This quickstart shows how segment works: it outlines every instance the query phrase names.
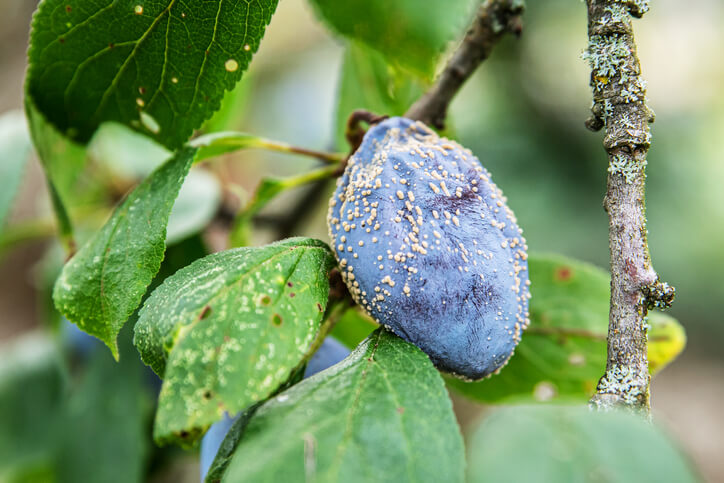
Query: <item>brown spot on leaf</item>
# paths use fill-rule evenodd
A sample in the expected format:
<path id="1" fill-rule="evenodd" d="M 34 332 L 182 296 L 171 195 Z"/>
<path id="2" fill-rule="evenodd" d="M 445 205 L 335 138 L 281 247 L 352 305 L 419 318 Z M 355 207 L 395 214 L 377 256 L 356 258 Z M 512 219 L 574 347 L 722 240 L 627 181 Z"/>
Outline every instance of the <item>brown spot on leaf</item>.
<path id="1" fill-rule="evenodd" d="M 295 297 L 296 294 L 293 292 L 292 291 L 289 295 L 290 299 L 291 298 Z"/>
<path id="2" fill-rule="evenodd" d="M 281 326 L 282 324 L 282 319 L 280 315 L 276 313 L 272 315 L 272 324 L 276 326 Z"/>
<path id="3" fill-rule="evenodd" d="M 319 312 L 323 312 L 323 308 L 321 304 L 319 303 L 316 304 L 319 311 Z"/>
<path id="4" fill-rule="evenodd" d="M 557 281 L 567 281 L 571 279 L 572 275 L 572 269 L 567 266 L 562 266 L 557 268 L 554 274 L 554 279 Z"/>
<path id="5" fill-rule="evenodd" d="M 287 286 L 290 287 L 294 286 L 293 285 L 293 283 L 291 282 L 287 282 Z"/>
<path id="6" fill-rule="evenodd" d="M 212 309 L 211 308 L 209 305 L 206 305 L 202 310 L 199 316 L 199 320 L 202 320 L 206 318 L 210 315 Z"/>
<path id="7" fill-rule="evenodd" d="M 267 306 L 271 303 L 271 299 L 268 295 L 264 295 L 261 297 L 261 301 L 262 305 Z"/>

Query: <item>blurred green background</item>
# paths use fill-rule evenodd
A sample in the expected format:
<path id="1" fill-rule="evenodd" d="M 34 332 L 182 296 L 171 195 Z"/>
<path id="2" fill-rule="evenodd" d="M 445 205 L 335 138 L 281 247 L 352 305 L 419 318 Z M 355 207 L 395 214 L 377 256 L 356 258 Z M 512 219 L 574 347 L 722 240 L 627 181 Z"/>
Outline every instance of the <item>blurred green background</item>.
<path id="1" fill-rule="evenodd" d="M 656 0 L 643 20 L 635 22 L 636 37 L 651 106 L 657 114 L 648 166 L 648 221 L 650 250 L 657 272 L 677 288 L 677 300 L 671 313 L 687 328 L 689 343 L 681 358 L 656 377 L 651 390 L 654 413 L 667 424 L 710 481 L 724 481 L 724 415 L 719 407 L 724 396 L 724 327 L 720 310 L 724 284 L 719 276 L 724 264 L 724 34 L 724 3 L 720 0 Z M 583 126 L 591 101 L 587 65 L 579 58 L 586 44 L 585 6 L 577 0 L 528 1 L 524 33 L 520 39 L 506 38 L 453 102 L 450 125 L 451 133 L 478 156 L 507 196 L 532 250 L 562 253 L 607 267 L 607 217 L 602 208 L 607 159 L 601 145 L 602 135 L 589 132 Z M 321 26 L 304 0 L 283 0 L 243 82 L 226 126 L 305 147 L 326 150 L 335 149 L 337 136 L 337 94 L 346 44 L 332 36 Z M 0 258 L 0 345 L 43 324 L 43 295 L 38 288 L 38 262 L 50 242 L 41 240 L 12 249 Z M 28 26 L 35 3 L 22 0 L 0 0 L 0 112 L 21 108 Z M 223 181 L 227 203 L 239 205 L 238 186 L 249 193 L 263 174 L 294 174 L 314 164 L 308 159 L 257 151 L 241 152 L 212 168 Z M 40 167 L 35 159 L 28 170 L 10 222 L 14 223 L 48 214 L 48 202 Z M 327 238 L 325 198 L 320 196 L 319 205 L 299 226 L 296 234 Z M 276 201 L 266 213 L 283 213 L 299 192 Z M 461 401 L 457 405 L 463 422 L 480 412 L 472 404 Z M 223 241 L 213 226 L 204 236 L 214 249 L 223 249 Z M 257 241 L 266 241 L 263 229 Z"/>

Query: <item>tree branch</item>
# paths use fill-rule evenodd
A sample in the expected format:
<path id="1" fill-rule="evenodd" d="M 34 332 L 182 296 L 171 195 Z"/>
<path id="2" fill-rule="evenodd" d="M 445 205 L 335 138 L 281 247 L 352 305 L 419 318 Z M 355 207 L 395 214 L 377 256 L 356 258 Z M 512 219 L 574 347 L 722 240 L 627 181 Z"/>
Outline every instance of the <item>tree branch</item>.
<path id="1" fill-rule="evenodd" d="M 404 117 L 421 121 L 439 129 L 443 129 L 449 104 L 464 83 L 490 54 L 494 46 L 507 31 L 518 36 L 522 29 L 521 15 L 524 9 L 524 0 L 487 0 L 479 9 L 477 16 L 462 42 L 431 89 L 412 105 Z"/>
<path id="2" fill-rule="evenodd" d="M 647 311 L 654 306 L 667 307 L 673 299 L 673 288 L 660 281 L 651 264 L 647 241 L 645 206 L 645 165 L 651 137 L 648 123 L 653 122 L 653 114 L 646 104 L 646 83 L 641 77 L 630 16 L 641 17 L 648 9 L 645 0 L 587 0 L 589 48 L 585 55 L 591 67 L 591 84 L 593 91 L 593 115 L 585 124 L 591 130 L 605 129 L 604 145 L 609 158 L 607 189 L 603 205 L 609 216 L 609 237 L 611 280 L 611 294 L 608 339 L 608 355 L 606 371 L 598 384 L 596 393 L 591 400 L 592 407 L 606 409 L 616 406 L 623 406 L 649 412 L 649 377 L 647 354 Z"/>

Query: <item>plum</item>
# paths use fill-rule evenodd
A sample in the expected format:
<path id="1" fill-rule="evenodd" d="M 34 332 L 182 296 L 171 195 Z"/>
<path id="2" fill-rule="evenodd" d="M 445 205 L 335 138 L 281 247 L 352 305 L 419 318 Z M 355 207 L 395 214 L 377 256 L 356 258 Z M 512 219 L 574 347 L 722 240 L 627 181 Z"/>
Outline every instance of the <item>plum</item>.
<path id="1" fill-rule="evenodd" d="M 203 482 L 226 435 L 239 416 L 238 414 L 233 417 L 225 413 L 223 419 L 214 424 L 208 429 L 201 442 L 200 455 L 200 460 L 201 482 Z M 350 353 L 349 349 L 332 337 L 328 336 L 317 351 L 309 360 L 304 373 L 304 378 L 307 378 L 332 366 L 346 358 Z"/>
<path id="2" fill-rule="evenodd" d="M 399 117 L 389 119 L 370 127 L 357 151 L 351 156 L 330 202 L 328 221 L 330 236 L 343 278 L 356 302 L 382 325 L 423 350 L 440 370 L 465 379 L 478 380 L 499 370 L 509 359 L 528 322 L 529 281 L 527 271 L 527 246 L 515 217 L 501 191 L 493 182 L 489 173 L 472 153 L 455 142 L 441 137 L 422 123 Z"/>

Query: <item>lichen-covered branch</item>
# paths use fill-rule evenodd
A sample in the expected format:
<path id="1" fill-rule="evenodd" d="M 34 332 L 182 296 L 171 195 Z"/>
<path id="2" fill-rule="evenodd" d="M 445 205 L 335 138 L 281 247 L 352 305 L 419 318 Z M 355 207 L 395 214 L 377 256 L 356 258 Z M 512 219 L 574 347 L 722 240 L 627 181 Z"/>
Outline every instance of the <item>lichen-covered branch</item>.
<path id="1" fill-rule="evenodd" d="M 607 368 L 591 401 L 593 407 L 604 409 L 622 406 L 648 411 L 650 407 L 646 317 L 649 307 L 668 306 L 673 298 L 673 288 L 661 282 L 651 263 L 647 242 L 645 203 L 646 158 L 651 138 L 648 124 L 655 118 L 646 104 L 646 82 L 642 79 L 634 39 L 631 16 L 640 17 L 649 9 L 645 0 L 587 0 L 589 45 L 585 56 L 591 67 L 591 85 L 593 89 L 593 115 L 585 124 L 594 131 L 605 127 L 604 145 L 609 157 L 607 189 L 603 205 L 609 216 L 609 233 L 611 288 Z"/>
<path id="2" fill-rule="evenodd" d="M 405 116 L 411 119 L 419 120 L 438 129 L 443 129 L 449 104 L 464 83 L 490 54 L 494 46 L 507 31 L 518 36 L 523 28 L 520 17 L 524 9 L 524 0 L 487 0 L 481 7 L 464 39 L 431 89 L 410 107 Z"/>

